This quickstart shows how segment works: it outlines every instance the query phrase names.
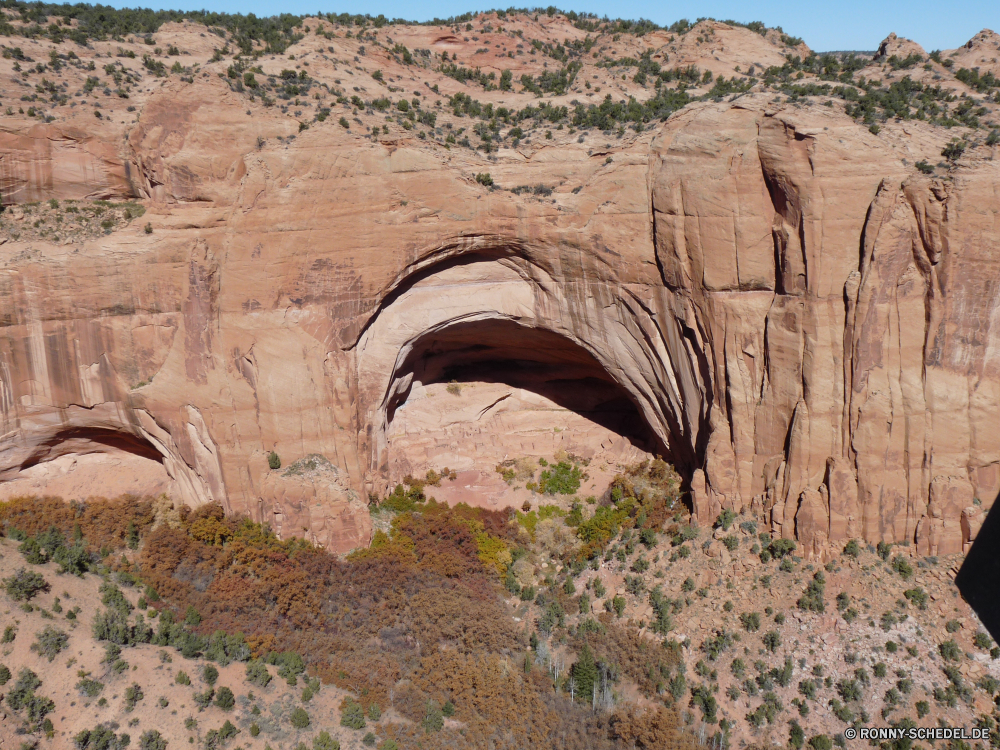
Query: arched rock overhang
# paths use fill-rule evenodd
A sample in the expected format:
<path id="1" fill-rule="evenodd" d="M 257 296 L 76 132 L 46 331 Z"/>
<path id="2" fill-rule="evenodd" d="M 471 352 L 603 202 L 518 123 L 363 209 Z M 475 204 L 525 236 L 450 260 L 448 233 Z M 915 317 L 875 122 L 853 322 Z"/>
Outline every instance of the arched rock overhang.
<path id="1" fill-rule="evenodd" d="M 543 368 L 572 368 L 576 380 L 623 395 L 645 423 L 638 432 L 647 435 L 654 452 L 663 453 L 686 475 L 698 467 L 709 409 L 703 359 L 673 315 L 658 315 L 656 311 L 670 304 L 662 289 L 615 282 L 613 272 L 590 274 L 584 263 L 569 264 L 564 254 L 500 237 L 487 242 L 450 244 L 429 253 L 398 276 L 360 334 L 353 348 L 357 365 L 359 415 L 369 455 L 368 481 L 374 490 L 384 489 L 388 450 L 387 433 L 396 409 L 404 402 L 414 382 L 430 382 L 458 369 L 468 370 L 492 362 L 515 362 L 522 375 L 527 362 Z"/>

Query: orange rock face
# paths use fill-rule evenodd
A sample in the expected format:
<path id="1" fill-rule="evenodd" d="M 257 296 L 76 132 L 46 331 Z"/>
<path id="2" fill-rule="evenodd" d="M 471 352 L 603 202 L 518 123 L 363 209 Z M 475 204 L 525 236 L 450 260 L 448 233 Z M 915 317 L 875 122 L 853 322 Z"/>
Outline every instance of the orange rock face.
<path id="1" fill-rule="evenodd" d="M 984 147 L 944 179 L 922 176 L 910 164 L 938 154 L 949 135 L 921 123 L 886 124 L 878 137 L 834 107 L 774 101 L 765 93 L 691 105 L 664 122 L 603 148 L 563 135 L 486 158 L 468 150 L 435 148 L 412 137 L 376 139 L 351 133 L 332 119 L 302 131 L 275 110 L 250 105 L 215 76 L 151 92 L 136 122 L 113 138 L 103 123 L 90 134 L 50 125 L 0 132 L 5 201 L 125 196 L 144 202 L 147 217 L 101 239 L 75 244 L 16 240 L 0 245 L 0 481 L 22 479 L 30 467 L 65 456 L 123 450 L 161 457 L 147 484 L 167 482 L 172 495 L 192 505 L 211 501 L 342 552 L 365 543 L 371 530 L 366 499 L 389 485 L 394 415 L 417 386 L 449 381 L 458 367 L 504 380 L 529 370 L 561 392 L 628 404 L 652 451 L 666 454 L 690 481 L 694 512 L 706 524 L 723 508 L 752 511 L 818 556 L 850 539 L 914 541 L 926 554 L 948 554 L 967 546 L 1000 486 L 1000 172 Z M 499 187 L 545 184 L 551 195 L 488 188 L 474 179 L 487 170 Z M 771 60 L 739 51 L 741 66 Z M 732 50 L 746 40 L 720 27 Z M 278 452 L 286 468 L 269 469 L 269 452 Z M 303 473 L 298 462 L 317 456 L 324 461 Z"/>

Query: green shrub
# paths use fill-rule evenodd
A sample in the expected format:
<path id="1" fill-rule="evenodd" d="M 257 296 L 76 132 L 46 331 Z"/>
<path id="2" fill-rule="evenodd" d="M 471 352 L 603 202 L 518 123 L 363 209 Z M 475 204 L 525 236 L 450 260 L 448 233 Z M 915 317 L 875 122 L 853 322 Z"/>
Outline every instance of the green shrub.
<path id="1" fill-rule="evenodd" d="M 838 693 L 844 701 L 858 701 L 862 699 L 862 691 L 861 686 L 857 680 L 853 679 L 849 680 L 843 679 L 837 682 L 836 688 Z"/>
<path id="2" fill-rule="evenodd" d="M 776 652 L 779 647 L 780 647 L 781 643 L 780 635 L 775 631 L 769 631 L 764 635 L 762 640 L 765 647 L 772 653 Z"/>
<path id="3" fill-rule="evenodd" d="M 725 531 L 728 531 L 730 527 L 737 517 L 736 513 L 729 509 L 723 509 L 717 518 L 714 524 L 714 528 L 721 528 Z"/>
<path id="4" fill-rule="evenodd" d="M 700 533 L 700 529 L 696 526 L 692 525 L 687 525 L 680 528 L 678 532 L 671 538 L 671 546 L 678 547 L 684 544 L 685 542 L 697 539 Z"/>
<path id="5" fill-rule="evenodd" d="M 9 669 L 6 665 L 0 664 L 0 686 L 4 686 L 11 678 L 11 673 Z"/>
<path id="6" fill-rule="evenodd" d="M 476 175 L 476 182 L 484 186 L 493 186 L 494 182 L 490 173 L 480 173 Z M 400 103 L 405 105 L 405 100 L 401 100 Z"/>
<path id="7" fill-rule="evenodd" d="M 582 476 L 581 470 L 576 466 L 562 460 L 549 469 L 542 472 L 539 481 L 539 490 L 547 495 L 564 494 L 568 495 L 576 493 L 579 489 Z"/>
<path id="8" fill-rule="evenodd" d="M 313 739 L 312 746 L 313 750 L 340 750 L 340 743 L 332 738 L 328 731 L 322 730 L 318 736 Z"/>
<path id="9" fill-rule="evenodd" d="M 799 693 L 809 700 L 815 700 L 817 693 L 817 685 L 816 681 L 809 679 L 798 682 L 798 689 Z"/>
<path id="10" fill-rule="evenodd" d="M 351 729 L 360 730 L 366 726 L 364 711 L 361 704 L 348 697 L 341 703 L 341 715 L 340 724 Z"/>
<path id="11" fill-rule="evenodd" d="M 750 612 L 748 613 L 744 613 L 740 615 L 740 621 L 744 628 L 749 632 L 756 632 L 759 630 L 761 622 L 760 615 L 756 612 Z"/>
<path id="12" fill-rule="evenodd" d="M 204 666 L 202 673 L 202 679 L 209 685 L 214 685 L 219 677 L 219 673 L 217 668 L 210 664 Z"/>
<path id="13" fill-rule="evenodd" d="M 892 562 L 892 567 L 904 580 L 908 580 L 913 574 L 913 568 L 905 558 L 901 556 L 896 556 Z"/>
<path id="14" fill-rule="evenodd" d="M 133 710 L 138 702 L 144 699 L 144 694 L 141 687 L 137 683 L 133 683 L 132 685 L 126 688 L 124 697 L 125 701 L 125 710 L 129 712 Z"/>
<path id="15" fill-rule="evenodd" d="M 861 552 L 860 546 L 855 539 L 850 539 L 843 549 L 843 554 L 847 556 L 855 559 L 859 557 Z"/>
<path id="16" fill-rule="evenodd" d="M 908 589 L 902 593 L 911 603 L 916 605 L 918 609 L 927 609 L 927 592 L 918 586 L 918 588 Z"/>
<path id="17" fill-rule="evenodd" d="M 272 678 L 265 664 L 259 660 L 252 660 L 246 664 L 246 677 L 247 681 L 262 688 L 267 686 L 270 682 Z"/>
<path id="18" fill-rule="evenodd" d="M 93 698 L 100 694 L 104 687 L 104 684 L 96 680 L 93 680 L 83 675 L 75 686 L 83 694 L 89 698 Z"/>
<path id="19" fill-rule="evenodd" d="M 691 706 L 699 708 L 702 711 L 703 719 L 706 723 L 715 723 L 717 719 L 718 702 L 707 685 L 696 686 L 691 688 Z"/>
<path id="20" fill-rule="evenodd" d="M 710 660 L 714 661 L 726 650 L 734 643 L 733 635 L 724 629 L 716 631 L 715 635 L 707 639 L 703 643 L 702 648 L 708 656 Z"/>
<path id="21" fill-rule="evenodd" d="M 273 450 L 267 455 L 268 465 L 271 470 L 278 470 L 281 466 L 281 461 L 279 455 Z M 345 122 L 344 118 L 341 118 L 342 124 Z M 349 125 L 344 125 L 344 127 L 349 127 Z"/>
<path id="22" fill-rule="evenodd" d="M 986 675 L 979 680 L 977 684 L 983 690 L 992 698 L 995 693 L 1000 689 L 1000 681 L 990 675 Z"/>
<path id="23" fill-rule="evenodd" d="M 17 630 L 15 625 L 11 624 L 5 627 L 3 635 L 0 639 L 0 644 L 5 644 L 13 642 L 16 638 Z"/>
<path id="24" fill-rule="evenodd" d="M 440 731 L 444 725 L 444 717 L 441 709 L 435 701 L 432 700 L 427 703 L 424 719 L 423 717 L 422 725 L 427 733 Z"/>
<path id="25" fill-rule="evenodd" d="M 805 735 L 803 729 L 795 719 L 790 722 L 789 741 L 789 745 L 796 750 L 800 750 L 803 746 L 805 741 Z"/>
<path id="26" fill-rule="evenodd" d="M 30 571 L 22 567 L 11 577 L 3 579 L 4 587 L 8 595 L 15 601 L 28 601 L 39 593 L 50 591 L 50 586 L 42 575 L 34 571 Z"/>
<path id="27" fill-rule="evenodd" d="M 809 739 L 808 743 L 813 750 L 832 750 L 833 744 L 832 739 L 826 735 L 815 735 Z"/>
<path id="28" fill-rule="evenodd" d="M 598 554 L 612 538 L 617 535 L 622 525 L 628 517 L 628 512 L 615 506 L 599 506 L 592 517 L 582 522 L 577 528 L 577 536 L 591 548 L 593 555 Z"/>
<path id="29" fill-rule="evenodd" d="M 182 685 L 190 685 L 191 683 L 190 677 L 182 670 L 177 672 L 175 679 L 175 683 Z"/>
<path id="30" fill-rule="evenodd" d="M 370 703 L 368 711 L 368 718 L 372 720 L 378 722 L 381 718 L 381 709 L 377 703 Z"/>
<path id="31" fill-rule="evenodd" d="M 954 161 L 962 156 L 966 148 L 966 144 L 963 142 L 956 139 L 951 140 L 940 153 L 949 161 Z"/>
<path id="32" fill-rule="evenodd" d="M 611 601 L 612 608 L 618 618 L 622 617 L 627 603 L 624 597 L 616 594 Z"/>
<path id="33" fill-rule="evenodd" d="M 958 661 L 960 658 L 962 653 L 957 643 L 953 639 L 939 644 L 939 651 L 943 659 L 947 661 Z"/>
<path id="34" fill-rule="evenodd" d="M 47 714 L 55 709 L 55 703 L 47 698 L 36 695 L 35 691 L 41 686 L 42 682 L 34 672 L 26 668 L 21 668 L 16 681 L 5 697 L 6 704 L 14 711 L 24 711 L 29 723 L 35 724 L 41 722 Z"/>
<path id="35" fill-rule="evenodd" d="M 36 642 L 31 646 L 31 650 L 46 658 L 51 662 L 61 651 L 65 649 L 68 643 L 68 635 L 64 632 L 55 628 L 48 624 L 41 633 L 36 634 Z"/>
<path id="36" fill-rule="evenodd" d="M 126 734 L 116 736 L 108 726 L 99 725 L 91 730 L 83 730 L 74 736 L 73 741 L 77 750 L 123 750 L 130 745 L 131 738 Z"/>
<path id="37" fill-rule="evenodd" d="M 790 539 L 775 539 L 770 542 L 768 549 L 775 559 L 780 559 L 793 552 L 796 548 L 796 542 Z"/>
<path id="38" fill-rule="evenodd" d="M 221 687 L 216 691 L 215 701 L 215 705 L 225 711 L 231 711 L 235 705 L 235 697 L 231 689 L 227 687 Z"/>
<path id="39" fill-rule="evenodd" d="M 808 585 L 803 595 L 797 602 L 797 606 L 803 610 L 823 613 L 825 609 L 823 598 L 825 587 L 825 578 L 822 571 L 818 571 Z"/>
<path id="40" fill-rule="evenodd" d="M 289 719 L 292 726 L 298 729 L 304 729 L 310 725 L 310 718 L 306 711 L 300 707 L 296 707 L 291 713 Z"/>
<path id="41" fill-rule="evenodd" d="M 148 730 L 140 736 L 140 750 L 166 750 L 167 742 L 157 730 Z"/>

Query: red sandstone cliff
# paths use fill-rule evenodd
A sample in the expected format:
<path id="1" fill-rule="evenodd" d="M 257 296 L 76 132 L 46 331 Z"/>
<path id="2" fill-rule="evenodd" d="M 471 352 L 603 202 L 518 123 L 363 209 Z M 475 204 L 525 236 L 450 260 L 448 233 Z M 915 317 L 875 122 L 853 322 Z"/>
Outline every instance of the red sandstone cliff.
<path id="1" fill-rule="evenodd" d="M 25 235 L 0 245 L 0 480 L 13 480 L 30 469 L 108 449 L 160 457 L 173 493 L 192 505 L 212 500 L 342 550 L 366 541 L 370 526 L 362 498 L 386 487 L 386 436 L 395 406 L 405 397 L 423 352 L 445 345 L 459 358 L 473 336 L 502 356 L 506 346 L 542 352 L 555 367 L 601 369 L 638 407 L 671 459 L 690 476 L 695 514 L 707 523 L 724 507 L 750 509 L 816 554 L 848 537 L 914 541 L 930 554 L 959 551 L 974 535 L 983 512 L 1000 490 L 1000 329 L 993 328 L 1000 306 L 1000 176 L 993 147 L 980 145 L 931 178 L 912 168 L 916 160 L 940 161 L 940 150 L 956 132 L 913 121 L 886 122 L 877 135 L 819 96 L 788 102 L 761 88 L 730 101 L 698 102 L 637 134 L 542 134 L 489 158 L 468 149 L 446 149 L 401 131 L 375 139 L 337 124 L 339 113 L 300 132 L 296 119 L 237 92 L 213 74 L 137 91 L 138 114 L 38 124 L 16 119 L 0 125 L 0 188 L 6 202 L 95 198 L 136 199 L 148 208 L 144 219 L 86 240 L 33 236 L 20 205 L 0 217 Z M 698 54 L 727 70 L 780 63 L 782 49 L 752 32 L 716 24 L 690 49 L 659 39 L 666 57 Z M 332 462 L 328 470 L 289 475 L 269 470 L 266 455 L 274 448 L 288 462 L 317 453 Z M 293 48 L 315 77 L 347 74 L 323 68 L 324 41 L 309 36 Z M 412 45 L 475 47 L 405 28 L 389 32 Z M 499 187 L 545 184 L 551 196 L 484 188 L 474 177 L 486 171 Z M 407 71 L 372 47 L 366 60 L 392 78 Z M 180 24 L 165 32 L 197 49 L 196 32 Z M 437 77 L 443 93 L 464 90 L 455 80 Z M 520 107 L 533 96 L 493 93 Z M 270 73 L 290 63 L 264 60 Z M 636 87 L 605 77 L 604 86 Z"/>

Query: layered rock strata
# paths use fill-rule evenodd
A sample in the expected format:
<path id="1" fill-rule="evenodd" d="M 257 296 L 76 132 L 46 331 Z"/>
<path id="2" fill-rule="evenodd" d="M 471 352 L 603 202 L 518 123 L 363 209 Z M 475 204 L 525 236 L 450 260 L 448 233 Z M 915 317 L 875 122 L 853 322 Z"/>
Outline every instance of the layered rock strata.
<path id="1" fill-rule="evenodd" d="M 749 95 L 732 102 L 694 104 L 613 152 L 593 153 L 570 145 L 512 153 L 489 166 L 496 185 L 550 184 L 556 191 L 544 200 L 478 185 L 479 157 L 430 150 L 416 142 L 373 142 L 336 129 L 303 131 L 290 146 L 288 120 L 244 117 L 243 103 L 218 80 L 200 80 L 153 95 L 124 144 L 111 148 L 68 133 L 21 132 L 9 182 L 27 198 L 128 196 L 147 204 L 151 235 L 138 224 L 80 246 L 7 243 L 0 272 L 0 481 L 60 456 L 114 449 L 161 456 L 174 495 L 193 506 L 210 500 L 343 551 L 364 542 L 370 527 L 363 499 L 389 486 L 392 417 L 416 384 L 448 378 L 449 369 L 511 359 L 560 373 L 567 391 L 594 383 L 631 404 L 655 444 L 690 480 L 694 513 L 705 524 L 724 507 L 751 511 L 819 556 L 849 539 L 912 541 L 926 554 L 948 554 L 967 546 L 1000 487 L 1000 257 L 1000 173 L 993 160 L 970 160 L 944 180 L 920 175 L 903 155 L 922 139 L 940 149 L 927 126 L 901 145 L 824 106 L 773 105 L 771 96 Z M 332 465 L 305 478 L 268 467 L 271 450 L 288 463 L 316 454 Z M 33 158 L 36 172 L 15 166 Z"/>

